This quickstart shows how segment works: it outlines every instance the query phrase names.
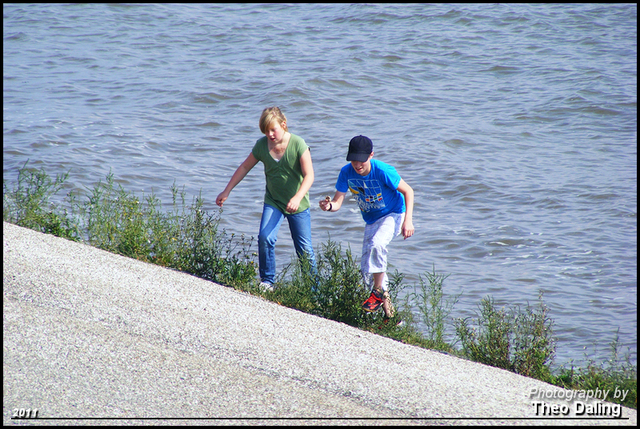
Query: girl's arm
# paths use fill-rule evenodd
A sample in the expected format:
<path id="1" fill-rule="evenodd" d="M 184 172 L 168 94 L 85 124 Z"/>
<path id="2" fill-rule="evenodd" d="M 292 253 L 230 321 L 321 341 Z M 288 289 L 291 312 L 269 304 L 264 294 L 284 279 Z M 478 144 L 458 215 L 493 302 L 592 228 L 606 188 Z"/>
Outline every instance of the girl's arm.
<path id="1" fill-rule="evenodd" d="M 298 209 L 300 203 L 310 188 L 314 180 L 314 172 L 310 153 L 310 149 L 307 149 L 300 158 L 300 164 L 303 176 L 303 180 L 296 194 L 291 198 L 286 207 L 286 212 L 295 213 Z"/>
<path id="2" fill-rule="evenodd" d="M 402 227 L 402 232 L 404 239 L 411 237 L 414 233 L 414 228 L 412 219 L 413 215 L 414 197 L 414 193 L 412 189 L 402 178 L 397 189 L 404 195 L 406 208 L 405 218 Z"/>
<path id="3" fill-rule="evenodd" d="M 216 204 L 222 208 L 224 201 L 228 198 L 231 191 L 246 175 L 258 162 L 258 158 L 257 160 L 251 152 L 249 155 L 237 169 L 232 176 L 224 190 L 217 196 L 216 200 Z"/>

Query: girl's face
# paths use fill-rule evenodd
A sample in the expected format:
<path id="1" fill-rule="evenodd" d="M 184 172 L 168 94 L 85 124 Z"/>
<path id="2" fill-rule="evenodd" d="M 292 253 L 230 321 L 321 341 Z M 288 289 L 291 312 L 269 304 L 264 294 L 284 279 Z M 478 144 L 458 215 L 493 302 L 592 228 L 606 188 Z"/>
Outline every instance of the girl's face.
<path id="1" fill-rule="evenodd" d="M 265 134 L 268 138 L 271 143 L 277 144 L 281 143 L 284 136 L 286 132 L 283 126 L 285 126 L 286 122 L 284 122 L 281 124 L 274 120 L 267 128 Z"/>

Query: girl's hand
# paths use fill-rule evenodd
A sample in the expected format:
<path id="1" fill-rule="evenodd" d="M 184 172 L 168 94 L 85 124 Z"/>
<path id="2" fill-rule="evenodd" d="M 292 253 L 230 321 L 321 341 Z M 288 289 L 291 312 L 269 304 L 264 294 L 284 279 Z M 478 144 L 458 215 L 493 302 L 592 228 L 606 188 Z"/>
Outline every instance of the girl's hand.
<path id="1" fill-rule="evenodd" d="M 294 213 L 298 210 L 301 199 L 298 198 L 294 196 L 288 203 L 286 207 L 286 211 L 290 213 Z"/>
<path id="2" fill-rule="evenodd" d="M 224 201 L 228 198 L 229 194 L 223 191 L 217 196 L 216 200 L 216 204 L 221 207 L 223 206 Z"/>

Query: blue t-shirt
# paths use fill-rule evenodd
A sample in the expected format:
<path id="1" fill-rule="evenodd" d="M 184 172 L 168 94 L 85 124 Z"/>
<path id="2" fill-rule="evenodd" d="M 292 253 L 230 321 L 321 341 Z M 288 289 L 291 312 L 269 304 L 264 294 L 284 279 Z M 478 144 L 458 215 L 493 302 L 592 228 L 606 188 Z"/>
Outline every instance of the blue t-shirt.
<path id="1" fill-rule="evenodd" d="M 362 176 L 355 171 L 350 162 L 341 169 L 336 185 L 337 191 L 346 193 L 350 189 L 357 202 L 364 220 L 368 225 L 391 213 L 404 213 L 406 209 L 404 195 L 396 189 L 402 179 L 394 167 L 383 162 L 371 159 L 371 170 L 368 175 Z"/>

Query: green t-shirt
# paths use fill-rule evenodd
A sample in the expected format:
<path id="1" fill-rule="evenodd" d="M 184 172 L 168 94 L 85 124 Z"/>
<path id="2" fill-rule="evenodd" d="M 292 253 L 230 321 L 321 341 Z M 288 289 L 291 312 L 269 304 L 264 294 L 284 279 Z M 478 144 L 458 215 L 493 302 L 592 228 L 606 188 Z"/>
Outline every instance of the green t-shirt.
<path id="1" fill-rule="evenodd" d="M 288 145 L 281 159 L 277 161 L 273 158 L 269 152 L 267 137 L 265 136 L 257 140 L 252 150 L 254 157 L 263 163 L 266 181 L 265 203 L 275 207 L 283 213 L 289 214 L 286 210 L 286 206 L 290 200 L 298 191 L 303 180 L 303 176 L 300 163 L 300 159 L 309 147 L 303 139 L 297 135 L 291 134 Z M 308 191 L 301 201 L 298 209 L 296 213 L 303 211 L 310 207 L 309 196 Z"/>

